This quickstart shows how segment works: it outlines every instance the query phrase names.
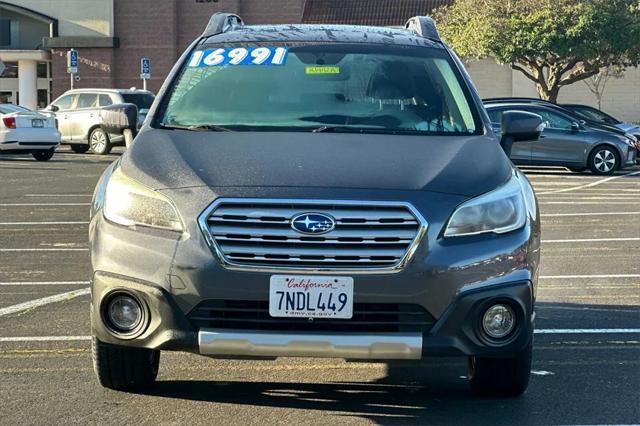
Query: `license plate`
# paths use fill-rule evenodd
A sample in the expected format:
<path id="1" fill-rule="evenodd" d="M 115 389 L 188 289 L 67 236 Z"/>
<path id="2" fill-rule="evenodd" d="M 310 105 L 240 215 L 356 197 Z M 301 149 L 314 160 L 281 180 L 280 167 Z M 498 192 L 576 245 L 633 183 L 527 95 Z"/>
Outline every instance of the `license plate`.
<path id="1" fill-rule="evenodd" d="M 273 317 L 329 318 L 342 319 L 350 319 L 353 314 L 353 277 L 281 275 L 272 275 L 270 281 L 269 314 Z"/>
<path id="2" fill-rule="evenodd" d="M 32 122 L 32 127 L 36 128 L 40 128 L 44 127 L 44 120 L 40 119 L 33 119 Z"/>

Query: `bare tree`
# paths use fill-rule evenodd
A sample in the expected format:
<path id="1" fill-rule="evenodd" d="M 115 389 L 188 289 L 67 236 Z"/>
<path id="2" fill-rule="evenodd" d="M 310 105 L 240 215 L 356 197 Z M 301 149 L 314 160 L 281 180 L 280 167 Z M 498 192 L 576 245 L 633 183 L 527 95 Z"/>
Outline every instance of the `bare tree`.
<path id="1" fill-rule="evenodd" d="M 612 78 L 621 78 L 624 73 L 624 69 L 616 66 L 608 66 L 600 69 L 598 73 L 583 81 L 584 83 L 597 99 L 598 109 L 602 109 L 601 106 L 602 100 L 606 87 L 608 81 Z"/>

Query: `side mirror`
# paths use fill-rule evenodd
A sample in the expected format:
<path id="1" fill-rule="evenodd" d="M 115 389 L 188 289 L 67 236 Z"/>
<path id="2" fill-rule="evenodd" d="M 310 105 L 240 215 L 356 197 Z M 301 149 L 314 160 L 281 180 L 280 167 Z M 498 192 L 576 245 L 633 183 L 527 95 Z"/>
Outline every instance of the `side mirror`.
<path id="1" fill-rule="evenodd" d="M 544 125 L 541 116 L 532 113 L 521 111 L 505 111 L 502 116 L 502 121 L 501 128 L 502 132 L 500 144 L 508 157 L 510 155 L 512 144 L 518 142 L 538 140 L 542 131 L 544 130 Z"/>
<path id="2" fill-rule="evenodd" d="M 45 109 L 46 111 L 55 112 L 59 111 L 60 108 L 58 106 L 51 104 L 52 105 L 48 105 Z"/>
<path id="3" fill-rule="evenodd" d="M 572 122 L 571 125 L 571 131 L 573 132 L 577 132 L 581 129 L 580 124 L 576 122 Z M 583 122 L 582 124 L 584 124 Z"/>

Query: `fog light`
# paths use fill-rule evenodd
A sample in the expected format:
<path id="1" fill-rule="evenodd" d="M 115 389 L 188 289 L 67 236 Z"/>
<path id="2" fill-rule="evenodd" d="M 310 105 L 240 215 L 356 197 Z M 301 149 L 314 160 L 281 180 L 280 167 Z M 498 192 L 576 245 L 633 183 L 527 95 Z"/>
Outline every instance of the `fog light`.
<path id="1" fill-rule="evenodd" d="M 107 312 L 108 318 L 114 328 L 118 331 L 127 332 L 133 330 L 139 325 L 142 320 L 142 309 L 138 301 L 134 298 L 125 294 L 118 294 L 109 301 L 107 308 Z"/>
<path id="2" fill-rule="evenodd" d="M 485 332 L 489 337 L 498 339 L 503 338 L 510 334 L 514 330 L 516 319 L 513 311 L 507 304 L 497 304 L 490 307 L 485 311 L 482 324 Z"/>

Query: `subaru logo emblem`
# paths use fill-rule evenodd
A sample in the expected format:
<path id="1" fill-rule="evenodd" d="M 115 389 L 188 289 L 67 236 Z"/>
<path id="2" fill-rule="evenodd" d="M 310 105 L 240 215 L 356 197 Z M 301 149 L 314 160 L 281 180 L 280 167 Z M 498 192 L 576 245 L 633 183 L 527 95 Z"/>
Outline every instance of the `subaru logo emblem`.
<path id="1" fill-rule="evenodd" d="M 303 213 L 292 218 L 291 223 L 291 227 L 296 231 L 303 234 L 323 234 L 332 231 L 335 227 L 335 221 L 331 216 L 320 213 Z"/>

